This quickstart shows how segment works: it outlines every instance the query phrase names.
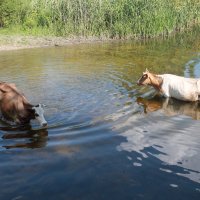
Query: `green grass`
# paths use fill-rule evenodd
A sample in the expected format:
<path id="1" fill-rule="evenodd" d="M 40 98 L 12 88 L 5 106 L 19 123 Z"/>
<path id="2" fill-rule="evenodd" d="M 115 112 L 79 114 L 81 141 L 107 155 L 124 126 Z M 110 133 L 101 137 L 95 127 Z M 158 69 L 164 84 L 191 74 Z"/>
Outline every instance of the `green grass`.
<path id="1" fill-rule="evenodd" d="M 68 37 L 79 36 L 88 37 L 90 36 L 112 38 L 145 38 L 170 35 L 170 33 L 191 27 L 194 23 L 198 23 L 200 20 L 200 0 L 72 0 L 0 0 L 0 33 L 31 35 L 43 35 L 64 36 Z"/>

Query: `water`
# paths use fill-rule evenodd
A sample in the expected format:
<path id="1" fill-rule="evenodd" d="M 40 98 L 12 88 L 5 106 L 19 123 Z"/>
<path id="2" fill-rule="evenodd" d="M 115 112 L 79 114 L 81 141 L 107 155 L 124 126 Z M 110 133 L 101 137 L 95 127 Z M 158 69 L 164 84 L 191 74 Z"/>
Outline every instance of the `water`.
<path id="1" fill-rule="evenodd" d="M 200 105 L 196 103 L 186 103 L 175 100 L 166 101 L 158 96 L 154 96 L 152 88 L 138 87 L 135 82 L 146 68 L 156 73 L 173 73 L 189 77 L 200 77 L 200 35 L 187 33 L 164 41 L 160 40 L 147 42 L 115 42 L 73 45 L 65 47 L 61 47 L 0 52 L 0 81 L 14 82 L 33 104 L 42 103 L 46 104 L 45 115 L 49 125 L 47 129 L 41 129 L 35 121 L 31 121 L 31 125 L 24 128 L 13 127 L 4 122 L 0 122 L 0 156 L 1 160 L 0 169 L 0 200 L 65 199 L 93 200 L 102 199 L 177 199 L 185 200 L 192 199 L 200 199 Z"/>

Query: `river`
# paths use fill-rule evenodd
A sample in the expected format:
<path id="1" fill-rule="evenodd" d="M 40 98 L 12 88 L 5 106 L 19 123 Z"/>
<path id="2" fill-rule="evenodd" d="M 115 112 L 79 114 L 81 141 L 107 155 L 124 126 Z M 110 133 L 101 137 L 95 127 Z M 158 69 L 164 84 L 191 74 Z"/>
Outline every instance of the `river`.
<path id="1" fill-rule="evenodd" d="M 104 42 L 100 43 L 70 45 L 63 47 L 42 48 L 0 52 L 0 80 L 15 83 L 18 87 L 33 104 L 45 103 L 45 117 L 48 122 L 48 128 L 40 128 L 37 122 L 32 121 L 30 126 L 22 128 L 12 126 L 0 120 L 0 156 L 1 160 L 0 169 L 0 199 L 5 200 L 68 199 L 72 200 L 143 199 L 147 200 L 162 199 L 200 200 L 200 105 L 196 103 L 187 103 L 172 99 L 168 102 L 158 96 L 154 96 L 152 87 L 138 87 L 136 82 L 146 68 L 155 73 L 171 73 L 188 77 L 200 77 L 200 34 L 188 32 L 184 34 L 180 34 L 164 40 Z"/>

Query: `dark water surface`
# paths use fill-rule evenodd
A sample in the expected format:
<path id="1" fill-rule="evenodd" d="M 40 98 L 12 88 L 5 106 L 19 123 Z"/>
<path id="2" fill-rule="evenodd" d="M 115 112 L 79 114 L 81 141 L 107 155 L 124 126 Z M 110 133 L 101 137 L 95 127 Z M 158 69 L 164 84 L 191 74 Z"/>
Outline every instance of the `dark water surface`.
<path id="1" fill-rule="evenodd" d="M 123 42 L 88 44 L 84 44 L 61 47 L 0 52 L 0 80 L 15 83 L 25 94 L 32 103 L 46 103 L 45 115 L 49 125 L 47 129 L 40 129 L 36 121 L 32 121 L 32 127 L 19 128 L 0 122 L 0 159 L 0 200 L 40 200 L 47 199 L 94 200 L 157 199 L 200 200 L 200 105 L 196 103 L 185 103 L 172 99 L 168 102 L 157 96 L 153 96 L 151 88 L 137 87 L 136 81 L 146 67 L 156 73 L 173 73 L 190 77 L 200 77 L 200 34 L 183 34 L 164 41 L 136 42 Z"/>

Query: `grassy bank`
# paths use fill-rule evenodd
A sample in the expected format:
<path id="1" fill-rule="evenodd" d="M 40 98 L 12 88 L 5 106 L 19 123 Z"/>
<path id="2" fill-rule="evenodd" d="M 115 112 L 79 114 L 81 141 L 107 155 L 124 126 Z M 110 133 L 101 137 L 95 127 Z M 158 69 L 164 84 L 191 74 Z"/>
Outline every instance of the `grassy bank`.
<path id="1" fill-rule="evenodd" d="M 190 27 L 191 25 L 200 21 L 200 0 L 116 0 L 36 0 L 0 0 L 0 33 L 5 34 L 40 35 L 62 36 L 69 37 L 77 36 L 90 37 L 92 36 L 102 38 L 117 38 L 154 37 L 162 35 L 165 36 L 176 30 L 181 30 Z"/>

